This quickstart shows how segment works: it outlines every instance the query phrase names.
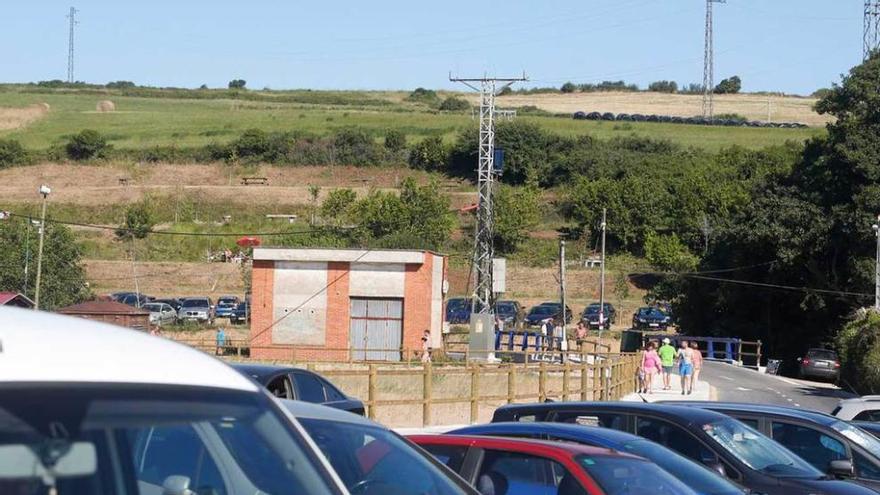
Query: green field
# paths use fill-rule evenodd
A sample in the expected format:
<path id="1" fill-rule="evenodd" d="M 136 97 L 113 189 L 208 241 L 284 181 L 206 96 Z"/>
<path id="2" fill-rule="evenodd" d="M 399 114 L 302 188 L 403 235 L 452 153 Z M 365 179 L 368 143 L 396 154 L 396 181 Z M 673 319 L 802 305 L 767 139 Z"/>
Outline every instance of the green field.
<path id="1" fill-rule="evenodd" d="M 112 92 L 27 92 L 8 86 L 0 89 L 0 107 L 22 107 L 38 103 L 48 103 L 52 109 L 47 115 L 25 127 L 0 132 L 0 136 L 16 138 L 29 149 L 44 149 L 64 141 L 66 137 L 83 129 L 94 129 L 106 135 L 114 146 L 121 149 L 140 149 L 159 146 L 191 147 L 231 141 L 247 128 L 259 128 L 269 131 L 298 131 L 324 136 L 342 127 L 358 126 L 370 131 L 378 138 L 388 129 L 397 129 L 405 133 L 409 141 L 417 141 L 426 136 L 441 135 L 450 140 L 461 129 L 475 124 L 469 113 L 444 113 L 433 111 L 422 105 L 404 102 L 405 93 L 373 92 L 249 92 L 247 99 L 209 99 L 121 96 Z M 821 129 L 768 129 L 709 127 L 654 123 L 628 123 L 576 121 L 564 116 L 519 115 L 520 120 L 533 122 L 553 132 L 569 136 L 591 135 L 601 139 L 633 135 L 665 139 L 685 145 L 715 150 L 732 145 L 757 148 L 783 143 L 790 140 L 801 141 L 825 131 Z M 116 105 L 117 111 L 110 113 L 95 112 L 96 102 L 110 98 Z"/>

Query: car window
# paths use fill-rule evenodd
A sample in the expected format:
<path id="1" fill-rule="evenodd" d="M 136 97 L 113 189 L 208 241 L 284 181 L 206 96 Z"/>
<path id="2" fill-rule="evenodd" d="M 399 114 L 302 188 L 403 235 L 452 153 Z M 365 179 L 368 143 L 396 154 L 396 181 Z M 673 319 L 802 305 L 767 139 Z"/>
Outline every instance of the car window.
<path id="1" fill-rule="evenodd" d="M 340 401 L 347 400 L 346 396 L 332 385 L 324 380 L 321 381 L 323 385 L 326 396 L 326 401 Z"/>
<path id="2" fill-rule="evenodd" d="M 177 425 L 129 431 L 131 444 L 137 448 L 134 454 L 137 480 L 161 487 L 170 476 L 186 476 L 190 481 L 190 487 L 198 494 L 224 495 L 228 492 L 215 461 L 192 425 Z"/>
<path id="3" fill-rule="evenodd" d="M 468 446 L 436 445 L 421 445 L 422 448 L 427 451 L 438 460 L 454 471 L 460 472 L 462 466 L 468 450 Z"/>
<path id="4" fill-rule="evenodd" d="M 853 419 L 855 421 L 861 421 L 880 422 L 880 410 L 863 410 L 856 415 Z"/>
<path id="5" fill-rule="evenodd" d="M 839 358 L 835 352 L 826 350 L 812 350 L 808 352 L 807 357 L 814 359 L 825 360 L 836 360 Z"/>
<path id="6" fill-rule="evenodd" d="M 266 387 L 272 394 L 274 396 L 280 398 L 293 399 L 292 394 L 292 390 L 287 375 L 282 375 L 273 379 Z"/>
<path id="7" fill-rule="evenodd" d="M 326 401 L 323 385 L 319 379 L 306 373 L 294 373 L 293 375 L 297 390 L 297 399 L 303 401 L 314 403 L 322 403 Z"/>
<path id="8" fill-rule="evenodd" d="M 571 424 L 578 424 L 584 426 L 598 426 L 623 431 L 628 431 L 627 419 L 629 415 L 617 413 L 595 413 L 573 412 L 562 411 L 554 416 L 554 421 Z"/>
<path id="9" fill-rule="evenodd" d="M 707 461 L 712 462 L 718 459 L 716 455 L 689 432 L 683 428 L 663 420 L 647 417 L 638 417 L 636 428 L 637 435 L 662 445 L 699 462 Z"/>
<path id="10" fill-rule="evenodd" d="M 743 495 L 743 490 L 711 470 L 702 465 L 677 453 L 666 447 L 645 439 L 637 439 L 624 444 L 620 450 L 649 460 L 680 480 L 686 480 L 687 485 L 702 494 L 721 495 Z M 726 475 L 730 477 L 736 477 L 736 472 L 725 464 Z"/>
<path id="11" fill-rule="evenodd" d="M 875 480 L 880 480 L 880 469 L 875 462 L 856 451 L 853 451 L 853 462 L 858 477 Z"/>
<path id="12" fill-rule="evenodd" d="M 823 476 L 823 472 L 817 469 L 785 448 L 780 444 L 742 423 L 733 419 L 727 418 L 702 425 L 703 432 L 718 446 L 750 468 L 765 474 L 776 477 L 803 477 L 818 478 Z"/>
<path id="13" fill-rule="evenodd" d="M 485 455 L 477 476 L 477 489 L 482 493 L 525 493 L 539 495 L 558 495 L 560 482 L 563 478 L 571 476 L 564 467 L 553 460 L 528 454 L 492 450 L 485 450 Z M 582 488 L 581 491 L 565 492 L 573 495 L 583 493 Z"/>
<path id="14" fill-rule="evenodd" d="M 759 420 L 755 418 L 747 418 L 737 417 L 736 419 L 742 423 L 747 425 L 748 426 L 757 430 L 759 430 Z"/>
<path id="15" fill-rule="evenodd" d="M 821 471 L 827 471 L 832 460 L 848 459 L 846 447 L 843 443 L 815 429 L 795 424 L 778 421 L 772 421 L 772 438 Z"/>
<path id="16" fill-rule="evenodd" d="M 640 459 L 617 456 L 594 456 L 584 455 L 577 458 L 578 462 L 602 488 L 605 494 L 612 495 L 646 494 L 659 495 L 697 495 L 695 491 L 653 463 Z"/>

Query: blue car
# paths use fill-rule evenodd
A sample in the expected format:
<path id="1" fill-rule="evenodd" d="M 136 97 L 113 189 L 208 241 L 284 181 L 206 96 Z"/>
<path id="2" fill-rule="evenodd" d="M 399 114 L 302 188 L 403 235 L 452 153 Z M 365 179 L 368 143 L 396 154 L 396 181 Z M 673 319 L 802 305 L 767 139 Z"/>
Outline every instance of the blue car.
<path id="1" fill-rule="evenodd" d="M 235 296 L 221 296 L 218 300 L 214 315 L 219 318 L 229 318 L 240 302 L 239 298 Z"/>
<path id="2" fill-rule="evenodd" d="M 640 437 L 627 433 L 606 428 L 580 425 L 549 423 L 494 423 L 485 425 L 472 426 L 449 432 L 451 434 L 527 438 L 578 443 L 586 445 L 607 448 L 639 456 L 651 461 L 687 485 L 701 495 L 743 495 L 746 491 L 702 465 L 696 463 L 665 447 Z"/>
<path id="3" fill-rule="evenodd" d="M 472 308 L 471 298 L 451 298 L 447 301 L 446 310 L 446 321 L 451 324 L 469 324 Z"/>

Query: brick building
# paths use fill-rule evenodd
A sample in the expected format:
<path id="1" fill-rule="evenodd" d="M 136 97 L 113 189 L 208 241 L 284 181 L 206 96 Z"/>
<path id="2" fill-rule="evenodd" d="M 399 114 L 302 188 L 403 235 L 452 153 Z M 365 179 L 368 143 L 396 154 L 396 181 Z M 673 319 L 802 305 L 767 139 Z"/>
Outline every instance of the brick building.
<path id="1" fill-rule="evenodd" d="M 295 347 L 297 359 L 325 360 L 362 359 L 396 361 L 403 357 L 402 350 L 421 350 L 421 338 L 426 328 L 431 331 L 432 347 L 439 348 L 441 344 L 443 298 L 446 286 L 446 256 L 427 251 L 338 249 L 302 249 L 256 248 L 254 252 L 251 311 L 251 357 L 267 359 L 289 359 Z"/>
<path id="2" fill-rule="evenodd" d="M 106 301 L 98 300 L 96 301 L 89 301 L 59 309 L 58 313 L 102 322 L 144 331 L 149 330 L 149 312 L 135 307 L 112 301 Z"/>

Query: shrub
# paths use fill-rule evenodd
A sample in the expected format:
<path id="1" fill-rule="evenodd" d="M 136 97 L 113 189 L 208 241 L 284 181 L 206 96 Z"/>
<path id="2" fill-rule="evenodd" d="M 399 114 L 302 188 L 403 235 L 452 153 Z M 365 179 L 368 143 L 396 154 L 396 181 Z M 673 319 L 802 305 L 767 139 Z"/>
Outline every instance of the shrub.
<path id="1" fill-rule="evenodd" d="M 471 106 L 467 101 L 461 98 L 453 97 L 452 96 L 443 100 L 439 108 L 442 111 L 450 111 L 454 112 L 465 111 L 470 110 Z"/>
<path id="2" fill-rule="evenodd" d="M 498 92 L 498 96 L 504 96 L 509 95 L 513 93 L 513 89 L 509 86 L 503 86 L 501 90 Z"/>
<path id="3" fill-rule="evenodd" d="M 420 87 L 417 88 L 408 95 L 407 100 L 412 102 L 423 103 L 427 104 L 432 105 L 436 104 L 438 97 L 435 91 Z"/>
<path id="4" fill-rule="evenodd" d="M 397 152 L 403 150 L 406 146 L 406 137 L 403 132 L 395 129 L 390 129 L 385 132 L 384 145 L 386 149 L 392 152 Z"/>
<path id="5" fill-rule="evenodd" d="M 740 92 L 742 87 L 741 79 L 737 76 L 733 76 L 723 80 L 714 88 L 714 93 L 719 94 L 736 94 Z"/>
<path id="6" fill-rule="evenodd" d="M 135 83 L 131 81 L 124 81 L 121 80 L 119 81 L 108 82 L 105 86 L 109 89 L 115 89 L 132 88 L 137 87 Z"/>
<path id="7" fill-rule="evenodd" d="M 440 136 L 429 137 L 414 146 L 410 153 L 409 162 L 411 168 L 430 171 L 435 171 L 444 169 L 448 158 L 448 152 Z"/>
<path id="8" fill-rule="evenodd" d="M 246 85 L 246 81 L 242 79 L 233 79 L 235 80 L 231 80 L 228 84 L 228 88 L 231 89 L 245 89 Z"/>
<path id="9" fill-rule="evenodd" d="M 28 156 L 26 151 L 18 141 L 10 139 L 0 139 L 0 168 L 3 168 L 23 163 L 27 160 Z"/>
<path id="10" fill-rule="evenodd" d="M 126 240 L 134 238 L 138 239 L 142 239 L 146 237 L 153 227 L 155 223 L 148 201 L 146 200 L 131 205 L 125 209 L 125 218 L 124 222 L 115 232 L 117 238 L 121 240 Z"/>
<path id="11" fill-rule="evenodd" d="M 234 144 L 233 148 L 239 157 L 245 158 L 250 157 L 259 157 L 266 153 L 269 148 L 269 140 L 267 134 L 262 129 L 249 129 L 244 132 Z"/>
<path id="12" fill-rule="evenodd" d="M 748 120 L 746 117 L 739 114 L 733 113 L 726 113 L 722 114 L 715 115 L 715 119 L 720 120 L 730 120 L 738 122 L 747 122 Z"/>
<path id="13" fill-rule="evenodd" d="M 71 137 L 66 145 L 65 149 L 68 157 L 74 160 L 85 160 L 95 158 L 100 158 L 106 155 L 110 148 L 104 136 L 94 130 L 86 129 Z"/>
<path id="14" fill-rule="evenodd" d="M 663 80 L 661 81 L 657 81 L 652 83 L 648 86 L 648 90 L 653 92 L 668 93 L 676 93 L 678 90 L 678 86 L 676 82 Z"/>
<path id="15" fill-rule="evenodd" d="M 379 151 L 377 146 L 370 135 L 362 129 L 358 128 L 344 128 L 336 132 L 333 138 L 333 144 L 336 154 L 336 162 L 341 164 L 356 165 L 369 165 L 376 164 L 379 159 Z"/>
<path id="16" fill-rule="evenodd" d="M 560 87 L 560 91 L 563 93 L 573 93 L 577 90 L 577 86 L 574 83 L 570 82 L 566 82 Z"/>
<path id="17" fill-rule="evenodd" d="M 870 310 L 859 310 L 855 316 L 836 336 L 835 343 L 841 359 L 842 379 L 861 393 L 876 393 L 880 388 L 880 343 L 877 338 L 880 334 L 880 314 Z"/>

